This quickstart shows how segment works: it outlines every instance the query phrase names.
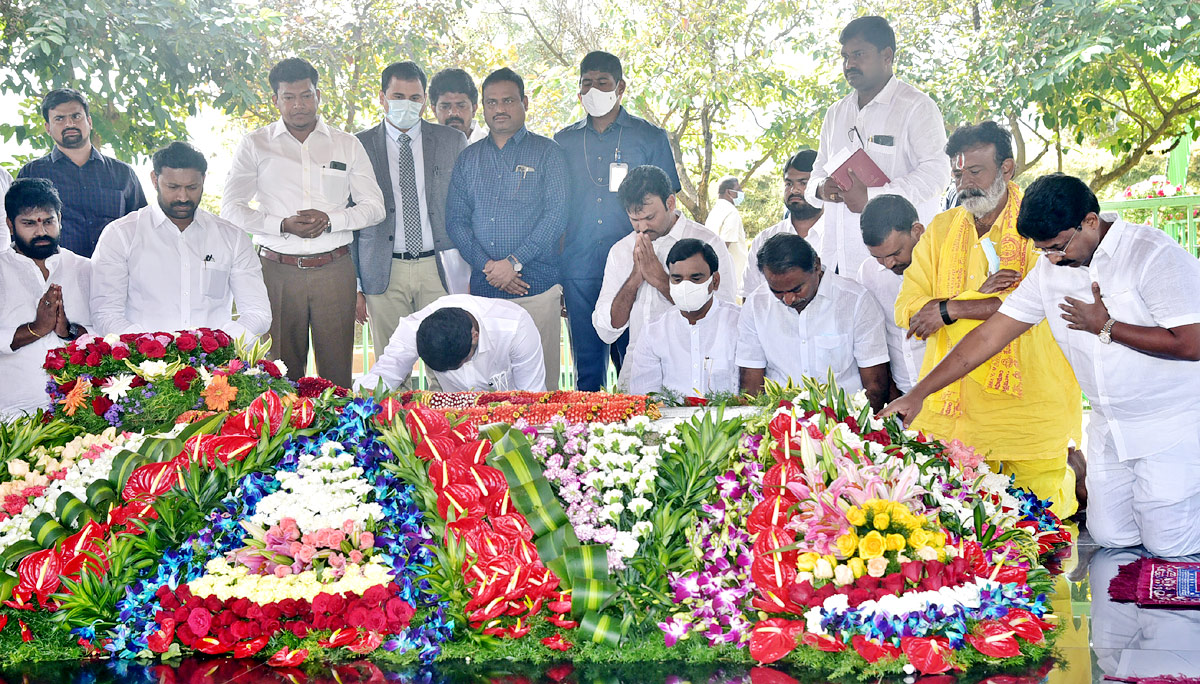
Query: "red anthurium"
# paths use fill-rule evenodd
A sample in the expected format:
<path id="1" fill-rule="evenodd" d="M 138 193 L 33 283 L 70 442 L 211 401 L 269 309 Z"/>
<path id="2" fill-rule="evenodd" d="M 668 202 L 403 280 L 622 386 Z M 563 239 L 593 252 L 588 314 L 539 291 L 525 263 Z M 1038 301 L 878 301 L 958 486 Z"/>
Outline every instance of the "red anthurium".
<path id="1" fill-rule="evenodd" d="M 783 618 L 771 618 L 759 622 L 752 631 L 749 648 L 752 658 L 761 663 L 765 664 L 777 661 L 795 649 L 802 634 L 804 623 Z"/>
<path id="2" fill-rule="evenodd" d="M 265 422 L 269 427 L 269 433 L 274 436 L 282 425 L 283 406 L 279 396 L 272 390 L 267 390 L 252 401 L 245 411 L 247 415 L 261 434 L 261 427 Z"/>
<path id="3" fill-rule="evenodd" d="M 971 634 L 966 635 L 966 640 L 980 652 L 993 658 L 1005 658 L 1014 657 L 1020 654 L 1020 648 L 1015 636 L 1014 630 L 995 620 L 990 620 L 978 624 Z"/>
<path id="4" fill-rule="evenodd" d="M 163 620 L 161 628 L 150 635 L 147 639 L 148 648 L 152 651 L 158 653 L 163 653 L 167 651 L 174 639 L 176 623 L 174 619 L 168 618 Z"/>
<path id="5" fill-rule="evenodd" d="M 353 643 L 347 646 L 348 650 L 358 654 L 365 654 L 375 651 L 382 643 L 382 638 L 379 632 L 373 631 L 365 631 L 356 638 Z"/>
<path id="6" fill-rule="evenodd" d="M 221 428 L 218 434 L 222 436 L 241 436 L 257 438 L 261 435 L 261 431 L 247 413 L 245 410 L 230 414 L 222 424 Z"/>
<path id="7" fill-rule="evenodd" d="M 755 667 L 750 669 L 750 684 L 799 684 L 797 680 L 786 674 L 775 669 L 763 667 Z"/>
<path id="8" fill-rule="evenodd" d="M 578 626 L 578 622 L 567 619 L 555 613 L 551 613 L 546 619 L 549 622 L 563 629 L 573 629 Z"/>
<path id="9" fill-rule="evenodd" d="M 870 663 L 874 663 L 886 658 L 896 658 L 901 654 L 901 650 L 893 645 L 886 643 L 882 643 L 868 639 L 864 636 L 860 634 L 855 634 L 851 640 L 851 644 L 856 652 Z"/>
<path id="10" fill-rule="evenodd" d="M 270 641 L 270 637 L 266 635 L 261 635 L 259 637 L 236 643 L 233 649 L 233 654 L 235 658 L 250 658 L 263 650 Z"/>
<path id="11" fill-rule="evenodd" d="M 6 626 L 8 621 L 8 615 L 0 615 L 0 631 L 1 633 Z"/>
<path id="12" fill-rule="evenodd" d="M 192 645 L 193 649 L 209 655 L 215 655 L 228 652 L 233 649 L 233 644 L 225 643 L 216 637 L 208 636 L 197 639 Z"/>
<path id="13" fill-rule="evenodd" d="M 948 671 L 952 666 L 946 656 L 951 650 L 948 640 L 942 637 L 901 637 L 901 649 L 913 666 L 923 674 L 938 674 Z"/>
<path id="14" fill-rule="evenodd" d="M 1003 624 L 1010 629 L 1019 637 L 1031 643 L 1040 643 L 1044 637 L 1044 627 L 1049 625 L 1027 611 L 1013 608 L 1002 620 Z"/>
<path id="15" fill-rule="evenodd" d="M 994 568 L 990 574 L 994 576 L 994 580 L 1001 583 L 1010 583 L 1025 584 L 1027 581 L 1027 573 L 1026 569 L 1010 565 L 1006 565 L 998 568 Z"/>
<path id="16" fill-rule="evenodd" d="M 443 460 L 435 459 L 430 461 L 428 469 L 428 475 L 435 492 L 439 493 L 447 486 L 453 483 L 464 483 L 469 476 L 468 466 L 458 459 L 449 459 Z"/>
<path id="17" fill-rule="evenodd" d="M 23 620 L 18 619 L 19 628 L 22 641 L 27 643 L 33 640 L 33 635 L 31 631 Z"/>
<path id="18" fill-rule="evenodd" d="M 352 628 L 337 629 L 330 635 L 328 639 L 318 641 L 318 645 L 324 648 L 338 648 L 350 645 L 356 641 L 359 637 L 359 630 Z"/>
<path id="19" fill-rule="evenodd" d="M 454 448 L 454 444 L 450 438 L 445 436 L 430 436 L 417 445 L 414 452 L 417 457 L 425 461 L 438 460 L 445 460 L 451 455 Z"/>
<path id="20" fill-rule="evenodd" d="M 61 583 L 60 574 L 62 570 L 62 563 L 60 555 L 53 549 L 45 549 L 26 556 L 18 565 L 17 573 L 19 578 L 17 589 L 34 593 L 42 597 L 47 597 L 57 589 Z"/>
<path id="21" fill-rule="evenodd" d="M 452 459 L 461 461 L 465 464 L 470 465 L 483 465 L 492 448 L 491 442 L 487 440 L 471 440 L 455 448 Z"/>
<path id="22" fill-rule="evenodd" d="M 761 557 L 774 556 L 779 558 L 784 564 L 795 565 L 799 552 L 796 548 L 778 553 L 771 553 L 776 549 L 793 545 L 795 541 L 794 533 L 781 527 L 771 527 L 761 532 L 754 545 L 754 554 L 756 558 Z"/>
<path id="23" fill-rule="evenodd" d="M 770 495 L 788 495 L 786 487 L 788 483 L 800 481 L 803 473 L 803 466 L 795 461 L 791 460 L 780 462 L 770 468 L 764 476 L 763 481 L 764 492 Z"/>
<path id="24" fill-rule="evenodd" d="M 774 527 L 783 527 L 792 518 L 791 507 L 797 503 L 797 499 L 789 494 L 785 495 L 767 496 L 752 510 L 746 521 L 746 530 L 752 534 L 758 534 L 767 529 Z"/>
<path id="25" fill-rule="evenodd" d="M 438 513 L 443 519 L 447 518 L 448 511 L 454 509 L 456 519 L 466 516 L 476 517 L 483 514 L 483 504 L 481 500 L 479 490 L 474 486 L 463 484 L 451 484 L 443 489 L 438 495 L 437 502 Z"/>
<path id="26" fill-rule="evenodd" d="M 839 639 L 826 635 L 820 635 L 812 633 L 805 633 L 802 638 L 804 644 L 815 647 L 819 650 L 827 652 L 840 652 L 846 650 L 846 644 Z"/>
<path id="27" fill-rule="evenodd" d="M 472 465 L 467 472 L 469 477 L 464 479 L 463 483 L 475 485 L 479 489 L 483 502 L 488 503 L 507 494 L 508 490 L 508 484 L 506 478 L 500 470 L 486 465 Z"/>
<path id="28" fill-rule="evenodd" d="M 514 513 L 509 515 L 489 515 L 489 520 L 496 531 L 507 536 L 528 540 L 532 540 L 533 532 L 526 520 L 518 513 Z"/>
<path id="29" fill-rule="evenodd" d="M 555 634 L 553 636 L 541 639 L 541 643 L 548 648 L 552 650 L 565 651 L 569 650 L 573 645 L 573 644 L 565 640 L 561 634 Z"/>
<path id="30" fill-rule="evenodd" d="M 759 556 L 754 559 L 751 569 L 751 575 L 759 589 L 770 589 L 781 596 L 785 595 L 786 588 L 790 586 L 796 577 L 794 562 L 790 564 L 783 561 L 782 554 L 768 554 L 763 556 Z"/>
<path id="31" fill-rule="evenodd" d="M 794 416 L 785 412 L 776 415 L 768 424 L 768 429 L 772 437 L 779 442 L 785 442 L 791 439 L 791 437 L 801 431 L 801 429 Z"/>
<path id="32" fill-rule="evenodd" d="M 450 425 L 444 413 L 423 407 L 411 409 L 405 417 L 405 423 L 415 444 L 419 444 L 429 437 L 444 435 L 450 433 Z"/>
<path id="33" fill-rule="evenodd" d="M 290 423 L 292 427 L 299 429 L 307 428 L 312 424 L 315 419 L 315 405 L 311 398 L 297 398 L 291 405 L 292 409 Z"/>
<path id="34" fill-rule="evenodd" d="M 12 594 L 12 598 L 3 602 L 5 606 L 18 610 L 36 610 L 37 607 L 35 603 L 31 602 L 32 596 L 32 592 L 15 588 Z"/>
<path id="35" fill-rule="evenodd" d="M 122 491 L 122 498 L 127 501 L 137 500 L 151 501 L 174 488 L 178 480 L 178 473 L 176 464 L 170 460 L 165 462 L 144 464 L 133 470 Z"/>
<path id="36" fill-rule="evenodd" d="M 547 604 L 547 607 L 552 611 L 556 613 L 563 614 L 570 613 L 572 601 L 570 593 L 564 592 L 558 595 L 555 599 Z"/>
<path id="37" fill-rule="evenodd" d="M 393 397 L 385 397 L 379 404 L 379 410 L 374 419 L 377 424 L 382 425 L 390 425 L 401 412 L 403 405 L 399 400 Z"/>
<path id="38" fill-rule="evenodd" d="M 554 682 L 560 682 L 567 678 L 573 671 L 573 665 L 570 663 L 563 663 L 549 668 L 546 672 L 546 676 Z"/>
<path id="39" fill-rule="evenodd" d="M 297 649 L 293 651 L 284 646 L 267 660 L 268 665 L 274 667 L 295 667 L 302 663 L 308 655 L 309 651 L 306 649 Z"/>

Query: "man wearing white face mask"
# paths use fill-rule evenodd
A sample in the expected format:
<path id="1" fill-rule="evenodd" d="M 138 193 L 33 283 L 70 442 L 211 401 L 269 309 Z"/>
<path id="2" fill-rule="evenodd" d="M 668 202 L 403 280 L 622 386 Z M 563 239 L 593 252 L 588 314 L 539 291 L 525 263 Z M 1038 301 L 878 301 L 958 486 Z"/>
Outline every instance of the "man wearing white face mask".
<path id="1" fill-rule="evenodd" d="M 705 226 L 720 237 L 725 243 L 733 260 L 733 267 L 738 279 L 737 287 L 740 291 L 740 280 L 745 269 L 747 258 L 747 241 L 741 215 L 737 208 L 744 201 L 745 194 L 738 179 L 732 176 L 726 176 L 719 181 L 717 199 L 706 220 Z"/>
<path id="2" fill-rule="evenodd" d="M 356 318 L 361 322 L 369 319 L 376 359 L 380 358 L 400 320 L 420 310 L 447 294 L 446 277 L 438 253 L 456 248 L 445 231 L 445 209 L 451 173 L 459 153 L 467 146 L 466 136 L 454 128 L 424 121 L 426 76 L 414 62 L 398 62 L 387 67 L 382 74 L 379 99 L 384 121 L 357 134 L 366 150 L 383 194 L 387 213 L 383 221 L 356 233 L 352 248 L 359 284 Z"/>
<path id="3" fill-rule="evenodd" d="M 629 357 L 629 391 L 635 395 L 667 390 L 687 397 L 738 391 L 738 368 L 735 358 L 739 313 L 739 306 L 714 296 L 721 284 L 718 255 L 712 246 L 698 239 L 688 238 L 676 243 L 667 254 L 666 262 L 670 283 L 669 288 L 675 307 L 649 323 Z"/>

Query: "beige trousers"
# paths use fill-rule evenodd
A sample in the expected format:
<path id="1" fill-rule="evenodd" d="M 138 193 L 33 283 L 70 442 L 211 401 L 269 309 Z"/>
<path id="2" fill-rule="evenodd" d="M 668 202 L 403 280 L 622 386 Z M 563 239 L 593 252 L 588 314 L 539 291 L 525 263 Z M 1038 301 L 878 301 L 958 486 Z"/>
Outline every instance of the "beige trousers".
<path id="1" fill-rule="evenodd" d="M 414 260 L 392 259 L 389 283 L 385 292 L 378 295 L 365 295 L 372 341 L 376 360 L 382 358 L 385 349 L 400 320 L 426 307 L 439 298 L 447 294 L 441 283 L 435 256 Z M 436 392 L 440 389 L 433 374 L 427 372 L 427 388 Z M 407 389 L 417 389 L 416 371 L 403 386 Z"/>
<path id="2" fill-rule="evenodd" d="M 561 345 L 562 307 L 561 299 L 562 295 L 562 286 L 557 284 L 540 294 L 509 300 L 525 309 L 533 319 L 538 330 L 542 346 L 546 372 L 547 390 L 553 391 L 559 389 Z"/>
<path id="3" fill-rule="evenodd" d="M 351 255 L 347 254 L 324 266 L 304 269 L 259 257 L 272 313 L 270 330 L 271 346 L 270 357 L 285 361 L 290 379 L 296 380 L 306 375 L 310 334 L 318 375 L 343 387 L 351 387 L 356 290 L 354 266 Z"/>

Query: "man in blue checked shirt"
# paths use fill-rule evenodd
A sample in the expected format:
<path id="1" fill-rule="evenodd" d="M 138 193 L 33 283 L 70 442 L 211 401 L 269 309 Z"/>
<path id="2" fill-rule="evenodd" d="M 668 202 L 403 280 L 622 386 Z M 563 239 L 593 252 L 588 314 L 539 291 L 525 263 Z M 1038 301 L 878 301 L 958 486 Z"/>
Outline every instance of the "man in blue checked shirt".
<path id="1" fill-rule="evenodd" d="M 680 191 L 680 183 L 667 134 L 664 130 L 627 112 L 620 104 L 626 87 L 620 60 L 610 53 L 597 51 L 586 54 L 580 65 L 579 98 L 587 116 L 557 133 L 555 139 L 565 151 L 572 182 L 571 213 L 564 242 L 561 263 L 568 266 L 561 274 L 579 390 L 599 391 L 604 384 L 609 353 L 619 371 L 629 338 L 628 332 L 610 346 L 601 340 L 592 324 L 592 314 L 600 293 L 608 253 L 615 243 L 632 232 L 632 225 L 616 191 L 628 170 L 643 165 L 657 166 L 667 173 L 675 192 Z"/>
<path id="2" fill-rule="evenodd" d="M 561 303 L 562 289 L 559 285 L 558 246 L 567 224 L 568 174 L 564 152 L 552 139 L 529 132 L 524 126 L 528 103 L 522 78 L 509 68 L 502 68 L 489 75 L 482 84 L 484 118 L 489 128 L 489 137 L 469 145 L 459 156 L 452 174 L 446 212 L 446 230 L 471 268 L 470 294 L 480 296 L 509 299 L 521 306 L 532 316 L 540 335 L 550 388 L 556 390 L 560 355 Z"/>

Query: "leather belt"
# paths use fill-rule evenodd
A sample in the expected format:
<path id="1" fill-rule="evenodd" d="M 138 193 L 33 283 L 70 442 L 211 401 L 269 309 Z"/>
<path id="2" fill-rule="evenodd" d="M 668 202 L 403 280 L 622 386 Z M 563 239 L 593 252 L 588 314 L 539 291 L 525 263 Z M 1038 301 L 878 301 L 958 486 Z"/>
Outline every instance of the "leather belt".
<path id="1" fill-rule="evenodd" d="M 344 256 L 349 254 L 349 246 L 345 245 L 331 251 L 310 255 L 291 255 L 279 253 L 264 247 L 260 248 L 260 255 L 267 260 L 304 269 L 311 269 L 323 267 Z"/>
<path id="2" fill-rule="evenodd" d="M 433 256 L 435 254 L 435 250 L 430 250 L 414 254 L 407 252 L 393 252 L 392 256 L 396 259 L 407 260 L 416 260 Z"/>

